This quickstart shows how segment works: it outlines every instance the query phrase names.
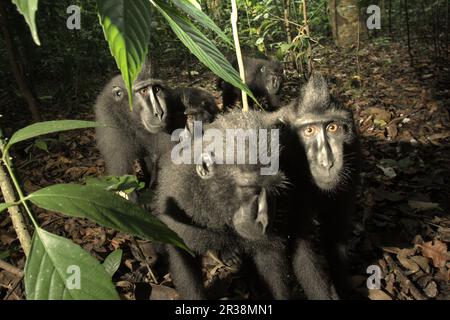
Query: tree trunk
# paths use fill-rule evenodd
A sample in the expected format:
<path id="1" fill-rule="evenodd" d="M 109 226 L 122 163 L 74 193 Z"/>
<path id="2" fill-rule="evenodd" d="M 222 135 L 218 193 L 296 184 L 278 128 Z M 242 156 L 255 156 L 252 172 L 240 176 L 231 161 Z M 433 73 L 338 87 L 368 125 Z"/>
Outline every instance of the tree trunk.
<path id="1" fill-rule="evenodd" d="M 360 38 L 363 38 L 367 33 L 367 29 L 364 23 L 361 22 L 359 11 L 358 0 L 328 0 L 329 9 L 330 13 L 329 17 L 335 42 L 338 46 L 345 47 L 350 47 L 357 44 L 358 40 L 358 27 L 360 31 Z"/>
<path id="2" fill-rule="evenodd" d="M 18 57 L 15 53 L 13 42 L 8 24 L 6 12 L 0 0 L 0 25 L 1 29 L 4 39 L 5 47 L 13 75 L 25 100 L 26 100 L 30 111 L 32 116 L 33 122 L 37 122 L 41 121 L 41 117 L 38 110 L 38 105 L 37 101 L 27 83 L 22 73 L 18 62 L 15 57 Z"/>

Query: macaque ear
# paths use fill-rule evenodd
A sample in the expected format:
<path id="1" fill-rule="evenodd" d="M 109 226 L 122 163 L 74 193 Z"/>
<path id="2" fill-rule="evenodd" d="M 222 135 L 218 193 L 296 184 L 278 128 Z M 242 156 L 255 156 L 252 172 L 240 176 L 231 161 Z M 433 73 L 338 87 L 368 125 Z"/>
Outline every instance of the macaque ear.
<path id="1" fill-rule="evenodd" d="M 207 179 L 211 178 L 214 174 L 214 162 L 213 157 L 211 154 L 207 153 L 203 153 L 201 156 L 201 163 L 197 164 L 196 169 L 197 173 L 201 178 L 206 180 Z"/>
<path id="2" fill-rule="evenodd" d="M 328 105 L 330 101 L 330 96 L 326 80 L 324 78 L 321 74 L 317 73 L 313 73 L 305 87 L 303 89 L 303 95 L 302 104 L 304 108 L 312 108 L 320 106 Z"/>
<path id="3" fill-rule="evenodd" d="M 263 74 L 266 70 L 266 67 L 267 66 L 263 65 L 260 70 Z"/>

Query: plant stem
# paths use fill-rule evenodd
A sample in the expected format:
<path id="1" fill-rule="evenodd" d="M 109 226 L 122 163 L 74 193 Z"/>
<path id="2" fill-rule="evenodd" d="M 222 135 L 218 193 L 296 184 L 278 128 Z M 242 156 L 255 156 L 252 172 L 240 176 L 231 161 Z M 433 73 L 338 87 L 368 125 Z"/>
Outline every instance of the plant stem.
<path id="1" fill-rule="evenodd" d="M 29 254 L 31 247 L 31 238 L 29 233 L 26 227 L 26 224 L 22 214 L 19 210 L 19 206 L 14 206 L 7 208 L 10 215 L 13 227 L 16 233 L 20 243 L 26 256 Z M 5 202 L 16 202 L 14 192 L 10 182 L 4 170 L 2 165 L 0 165 L 0 188 L 2 192 Z"/>
<path id="2" fill-rule="evenodd" d="M 2 151 L 2 157 L 0 163 L 0 186 L 5 202 L 10 203 L 15 203 L 16 199 L 11 182 L 3 168 L 3 163 L 6 168 L 17 192 L 20 202 L 24 207 L 34 225 L 38 226 L 29 208 L 19 184 L 13 172 L 9 158 L 9 154 L 3 138 L 3 134 L 0 127 L 0 151 Z M 22 214 L 19 210 L 19 206 L 13 206 L 8 208 L 13 226 L 26 256 L 29 254 L 31 247 L 32 240 L 27 228 L 26 223 Z"/>
<path id="3" fill-rule="evenodd" d="M 23 193 L 16 177 L 12 169 L 9 165 L 5 163 L 5 165 L 12 180 L 16 190 L 19 196 L 19 200 L 26 210 L 32 222 L 35 227 L 38 227 L 38 224 L 33 215 L 26 201 L 26 198 Z"/>
<path id="4" fill-rule="evenodd" d="M 245 83 L 245 73 L 240 46 L 237 26 L 238 12 L 237 7 L 236 0 L 231 0 L 232 8 L 231 19 L 233 34 L 234 43 L 235 43 L 237 61 L 238 63 L 240 76 L 242 81 Z M 242 98 L 243 112 L 247 112 L 249 109 L 247 95 L 245 91 L 241 91 L 242 93 Z"/>

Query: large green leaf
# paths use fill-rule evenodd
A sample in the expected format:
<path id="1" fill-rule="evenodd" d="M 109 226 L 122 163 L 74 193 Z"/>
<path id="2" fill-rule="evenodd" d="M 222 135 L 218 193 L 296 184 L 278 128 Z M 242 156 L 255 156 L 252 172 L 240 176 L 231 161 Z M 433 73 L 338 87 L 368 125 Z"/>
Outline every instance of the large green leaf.
<path id="1" fill-rule="evenodd" d="M 110 276 L 102 265 L 93 257 L 79 246 L 67 239 L 48 232 L 40 228 L 36 228 L 32 243 L 30 254 L 26 262 L 25 271 L 25 288 L 27 300 L 78 300 L 83 299 L 96 300 L 100 299 L 105 300 L 115 300 L 119 298 Z"/>
<path id="2" fill-rule="evenodd" d="M 122 251 L 121 249 L 117 249 L 109 254 L 105 259 L 103 263 L 103 266 L 108 274 L 111 276 L 115 275 L 114 274 L 118 269 L 120 265 L 122 257 Z"/>
<path id="3" fill-rule="evenodd" d="M 86 179 L 86 185 L 92 186 L 97 188 L 101 188 L 108 191 L 123 191 L 126 193 L 130 193 L 136 190 L 139 190 L 145 187 L 145 183 L 138 180 L 136 176 L 132 175 L 125 175 L 123 176 L 108 176 L 96 177 L 94 178 L 90 177 Z"/>
<path id="4" fill-rule="evenodd" d="M 213 22 L 209 16 L 202 12 L 198 3 L 186 0 L 172 0 L 172 3 L 176 5 L 180 9 L 189 15 L 205 27 L 212 30 L 224 40 L 228 44 L 232 47 L 234 46 L 232 42 L 226 34 Z"/>
<path id="5" fill-rule="evenodd" d="M 48 210 L 60 212 L 70 216 L 84 218 L 88 218 L 103 226 L 126 232 L 145 239 L 153 240 L 172 244 L 188 250 L 181 239 L 163 223 L 148 212 L 136 205 L 111 192 L 96 187 L 73 184 L 59 184 L 41 189 L 29 195 L 27 199 L 39 206 Z"/>
<path id="6" fill-rule="evenodd" d="M 187 48 L 205 65 L 218 76 L 227 82 L 240 89 L 245 91 L 252 99 L 256 101 L 256 99 L 248 88 L 247 85 L 242 82 L 238 73 L 232 66 L 218 49 L 188 20 L 173 9 L 165 4 L 165 1 L 161 0 L 150 0 L 150 1 L 166 19 L 174 32 Z"/>
<path id="7" fill-rule="evenodd" d="M 103 125 L 91 121 L 71 120 L 57 120 L 55 121 L 51 121 L 41 122 L 33 124 L 21 129 L 14 133 L 6 147 L 7 151 L 13 144 L 32 138 L 42 135 L 51 133 L 84 128 L 89 128 Z"/>
<path id="8" fill-rule="evenodd" d="M 98 10 L 100 22 L 102 26 L 106 40 L 108 41 L 111 52 L 121 73 L 128 90 L 128 92 L 132 92 L 132 84 L 140 72 L 148 51 L 148 45 L 150 34 L 151 12 L 151 8 L 148 0 L 97 0 Z M 132 105 L 132 94 L 128 94 L 130 105 Z"/>
<path id="9" fill-rule="evenodd" d="M 34 42 L 38 45 L 40 45 L 40 41 L 38 35 L 35 20 L 35 14 L 37 10 L 38 6 L 38 0 L 12 0 L 13 3 L 17 6 L 18 10 L 24 17 L 30 29 Z"/>

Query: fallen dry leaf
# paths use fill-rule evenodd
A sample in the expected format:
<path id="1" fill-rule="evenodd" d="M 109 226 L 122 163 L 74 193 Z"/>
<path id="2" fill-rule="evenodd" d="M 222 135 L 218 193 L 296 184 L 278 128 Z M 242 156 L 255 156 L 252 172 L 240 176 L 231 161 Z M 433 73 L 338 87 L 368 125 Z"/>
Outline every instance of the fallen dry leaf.
<path id="1" fill-rule="evenodd" d="M 418 245 L 421 250 L 422 250 L 422 254 L 424 257 L 431 258 L 433 262 L 433 265 L 438 268 L 445 266 L 447 261 L 450 260 L 447 251 L 447 245 L 439 240 L 435 240 L 434 242 L 432 241 L 427 242 L 422 245 Z"/>
<path id="2" fill-rule="evenodd" d="M 420 270 L 420 268 L 418 264 L 413 260 L 403 255 L 400 254 L 396 256 L 402 266 L 410 271 L 410 273 L 415 273 Z"/>
<path id="3" fill-rule="evenodd" d="M 430 273 L 430 270 L 429 259 L 425 257 L 421 256 L 413 256 L 411 259 L 418 265 L 419 265 L 422 270 L 427 273 Z"/>
<path id="4" fill-rule="evenodd" d="M 439 203 L 428 202 L 418 201 L 414 201 L 410 200 L 412 201 L 408 201 L 408 204 L 411 208 L 416 210 L 417 211 L 422 211 L 436 209 L 440 209 L 439 204 Z"/>
<path id="5" fill-rule="evenodd" d="M 372 289 L 374 290 L 369 290 L 369 299 L 374 300 L 392 300 L 392 299 L 388 294 L 383 291 L 379 289 Z"/>

